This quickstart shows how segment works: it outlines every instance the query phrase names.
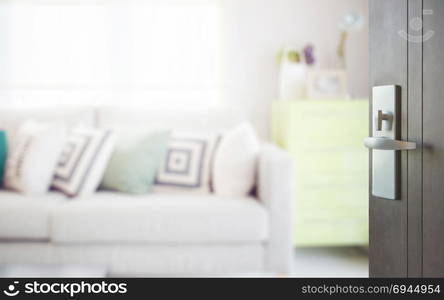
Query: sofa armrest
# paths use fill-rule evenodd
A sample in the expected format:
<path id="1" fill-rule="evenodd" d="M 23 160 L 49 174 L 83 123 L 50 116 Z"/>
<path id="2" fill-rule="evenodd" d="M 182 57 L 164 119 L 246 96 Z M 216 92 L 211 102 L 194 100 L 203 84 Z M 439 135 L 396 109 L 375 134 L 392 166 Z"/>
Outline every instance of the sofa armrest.
<path id="1" fill-rule="evenodd" d="M 293 219 L 294 185 L 295 181 L 294 174 L 294 162 L 290 155 L 286 152 L 271 144 L 267 144 L 262 148 L 259 159 L 258 182 L 258 196 L 261 202 L 265 205 L 269 212 L 270 220 L 269 235 L 269 240 L 266 246 L 267 248 L 265 260 L 265 266 L 268 271 L 289 274 L 293 263 Z"/>

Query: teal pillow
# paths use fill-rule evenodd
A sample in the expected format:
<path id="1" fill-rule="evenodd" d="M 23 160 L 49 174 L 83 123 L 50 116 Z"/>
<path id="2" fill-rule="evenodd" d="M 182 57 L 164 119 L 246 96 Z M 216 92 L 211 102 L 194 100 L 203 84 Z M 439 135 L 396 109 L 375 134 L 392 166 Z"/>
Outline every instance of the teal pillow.
<path id="1" fill-rule="evenodd" d="M 0 186 L 3 186 L 3 182 L 5 167 L 6 163 L 7 149 L 7 143 L 6 134 L 4 131 L 0 131 Z"/>
<path id="2" fill-rule="evenodd" d="M 165 157 L 167 149 L 170 133 L 165 131 L 150 134 L 128 144 L 123 140 L 117 142 L 116 147 L 107 166 L 101 185 L 102 188 L 133 194 L 142 194 L 150 192 L 152 188 L 158 168 Z"/>

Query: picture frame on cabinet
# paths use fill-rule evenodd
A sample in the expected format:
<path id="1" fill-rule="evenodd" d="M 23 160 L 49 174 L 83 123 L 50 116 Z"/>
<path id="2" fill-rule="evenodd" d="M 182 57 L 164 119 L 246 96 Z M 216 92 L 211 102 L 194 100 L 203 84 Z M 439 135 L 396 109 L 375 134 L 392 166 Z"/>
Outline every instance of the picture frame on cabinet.
<path id="1" fill-rule="evenodd" d="M 306 89 L 308 98 L 313 99 L 344 99 L 349 98 L 348 91 L 346 71 L 341 69 L 337 70 L 312 70 L 308 72 L 307 77 L 307 85 Z"/>

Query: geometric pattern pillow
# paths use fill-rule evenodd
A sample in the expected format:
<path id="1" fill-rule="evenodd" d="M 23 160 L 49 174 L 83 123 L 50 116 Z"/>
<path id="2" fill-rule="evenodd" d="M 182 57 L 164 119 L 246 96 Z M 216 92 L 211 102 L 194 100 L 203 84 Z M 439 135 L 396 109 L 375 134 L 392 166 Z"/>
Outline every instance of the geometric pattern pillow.
<path id="1" fill-rule="evenodd" d="M 70 133 L 66 144 L 58 163 L 52 185 L 52 187 L 62 192 L 70 197 L 85 197 L 89 196 L 95 192 L 102 179 L 102 177 L 112 153 L 115 141 L 113 133 L 109 130 L 98 129 L 80 126 L 73 129 Z"/>
<path id="2" fill-rule="evenodd" d="M 195 193 L 206 194 L 210 192 L 210 177 L 214 153 L 218 140 L 218 135 L 178 133 L 174 131 L 169 142 L 166 156 L 159 169 L 155 181 L 153 191 L 157 192 L 180 193 Z"/>

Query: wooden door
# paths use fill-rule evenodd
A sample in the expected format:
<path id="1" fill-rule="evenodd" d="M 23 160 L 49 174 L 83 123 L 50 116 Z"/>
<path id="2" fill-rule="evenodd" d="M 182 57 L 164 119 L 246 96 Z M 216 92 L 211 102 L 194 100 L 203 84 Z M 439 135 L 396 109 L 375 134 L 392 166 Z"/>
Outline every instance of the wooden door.
<path id="1" fill-rule="evenodd" d="M 400 200 L 390 200 L 374 197 L 370 194 L 370 277 L 444 277 L 444 45 L 444 0 L 370 0 L 370 87 L 381 85 L 399 85 L 401 89 L 401 139 L 417 142 L 417 150 L 401 151 L 399 167 L 401 190 Z"/>

